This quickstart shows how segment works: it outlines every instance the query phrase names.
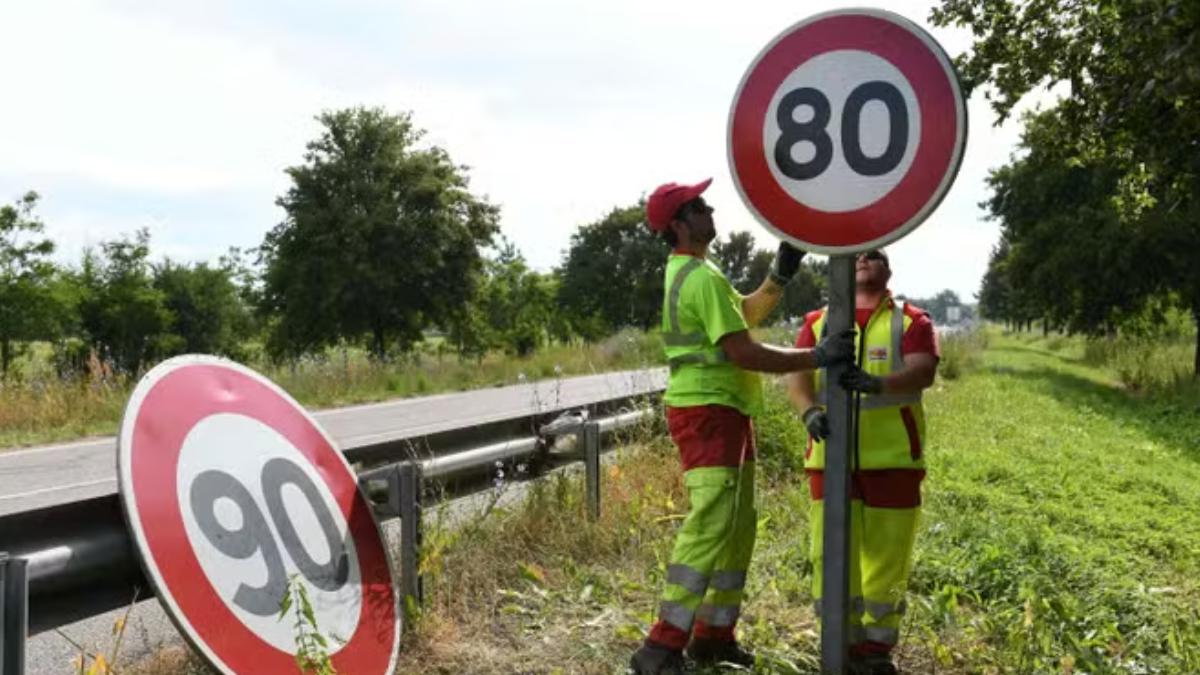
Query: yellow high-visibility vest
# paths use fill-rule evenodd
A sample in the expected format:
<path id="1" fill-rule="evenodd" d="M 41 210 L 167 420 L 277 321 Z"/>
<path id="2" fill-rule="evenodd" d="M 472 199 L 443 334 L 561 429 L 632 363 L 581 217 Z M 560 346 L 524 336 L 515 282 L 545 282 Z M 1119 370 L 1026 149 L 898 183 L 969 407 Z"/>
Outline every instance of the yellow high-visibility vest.
<path id="1" fill-rule="evenodd" d="M 920 392 L 911 394 L 862 394 L 859 409 L 857 460 L 850 465 L 861 470 L 884 469 L 923 469 L 926 424 Z M 879 304 L 862 331 L 855 321 L 857 363 L 868 374 L 883 377 L 903 368 L 901 340 L 913 319 L 904 313 L 904 303 L 889 297 Z M 810 446 L 806 454 L 805 468 L 818 470 L 824 468 L 825 442 L 810 439 Z M 825 406 L 827 397 L 825 369 L 814 372 L 817 402 Z M 827 307 L 812 326 L 815 336 L 823 335 L 827 315 Z M 852 442 L 851 455 L 855 454 Z"/>

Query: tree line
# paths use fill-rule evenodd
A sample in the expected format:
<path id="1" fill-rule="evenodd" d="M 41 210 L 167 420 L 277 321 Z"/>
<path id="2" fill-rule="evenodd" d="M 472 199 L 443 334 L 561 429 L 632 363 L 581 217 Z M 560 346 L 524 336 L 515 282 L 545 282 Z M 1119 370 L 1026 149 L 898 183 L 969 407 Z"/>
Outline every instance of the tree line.
<path id="1" fill-rule="evenodd" d="M 978 298 L 984 316 L 1024 327 L 1038 320 L 1043 326 L 1095 336 L 1162 332 L 1170 315 L 1189 317 L 1192 325 L 1200 325 L 1200 126 L 1200 3 L 1193 0 L 944 0 L 931 16 L 936 24 L 968 27 L 975 37 L 972 51 L 956 60 L 966 88 L 985 87 L 999 121 L 1005 119 L 1029 92 L 1058 85 L 1063 94 L 1053 106 L 1026 115 L 1019 152 L 989 177 L 990 196 L 982 205 L 1001 226 L 1002 238 L 993 250 Z M 1198 331 L 1193 371 L 1200 377 L 1200 335 Z"/>
<path id="2" fill-rule="evenodd" d="M 54 364 L 63 375 L 83 370 L 91 362 L 124 373 L 137 373 L 162 358 L 181 353 L 213 353 L 245 361 L 259 352 L 273 360 L 292 359 L 340 344 L 361 346 L 378 360 L 409 355 L 429 331 L 438 331 L 461 357 L 470 358 L 498 349 L 523 356 L 550 342 L 592 341 L 625 327 L 653 330 L 659 323 L 667 246 L 644 226 L 644 202 L 622 206 L 575 230 L 558 268 L 545 273 L 532 270 L 520 252 L 499 230 L 499 207 L 470 191 L 467 168 L 456 164 L 442 148 L 424 143 L 410 116 L 373 108 L 352 108 L 319 114 L 321 132 L 309 143 L 301 163 L 286 170 L 292 184 L 276 201 L 286 214 L 255 250 L 230 252 L 214 264 L 153 260 L 149 232 L 141 229 L 86 250 L 76 265 L 54 262 L 55 245 L 37 214 L 39 196 L 33 191 L 0 210 L 0 372 L 7 378 L 15 359 L 35 341 L 53 344 Z M 713 256 L 739 290 L 749 292 L 767 275 L 773 253 L 757 247 L 750 233 L 734 232 L 714 243 Z M 782 314 L 796 317 L 822 303 L 825 263 L 810 260 L 787 290 Z"/>

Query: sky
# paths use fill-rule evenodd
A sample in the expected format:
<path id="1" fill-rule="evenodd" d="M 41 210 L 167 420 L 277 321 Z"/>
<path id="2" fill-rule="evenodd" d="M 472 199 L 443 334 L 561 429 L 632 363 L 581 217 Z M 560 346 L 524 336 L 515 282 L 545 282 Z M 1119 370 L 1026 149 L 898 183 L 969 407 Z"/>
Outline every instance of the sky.
<path id="1" fill-rule="evenodd" d="M 412 113 L 415 124 L 469 170 L 471 190 L 501 207 L 501 229 L 537 270 L 557 266 L 574 230 L 648 194 L 658 183 L 716 178 L 707 195 L 720 231 L 751 231 L 762 248 L 774 248 L 774 237 L 747 211 L 733 185 L 726 157 L 726 127 L 731 101 L 745 68 L 776 34 L 807 15 L 860 2 L 709 2 L 617 0 L 584 3 L 559 0 L 405 0 L 275 1 L 41 0 L 0 4 L 0 75 L 7 95 L 0 109 L 0 201 L 12 201 L 31 188 L 43 196 L 37 212 L 58 244 L 60 261 L 77 262 L 83 249 L 143 227 L 150 230 L 154 254 L 180 261 L 214 260 L 232 246 L 252 248 L 284 217 L 274 200 L 290 186 L 284 168 L 301 163 L 305 144 L 321 132 L 314 117 L 324 110 L 360 105 Z M 979 91 L 968 103 L 969 136 L 958 179 L 930 219 L 890 249 L 894 291 L 923 298 L 948 288 L 971 302 L 999 231 L 977 206 L 987 196 L 986 173 L 1008 159 L 1020 135 L 1017 121 L 998 126 Z M 966 31 L 933 28 L 926 20 L 932 3 L 919 0 L 879 0 L 878 4 L 924 25 L 952 56 L 970 47 Z"/>

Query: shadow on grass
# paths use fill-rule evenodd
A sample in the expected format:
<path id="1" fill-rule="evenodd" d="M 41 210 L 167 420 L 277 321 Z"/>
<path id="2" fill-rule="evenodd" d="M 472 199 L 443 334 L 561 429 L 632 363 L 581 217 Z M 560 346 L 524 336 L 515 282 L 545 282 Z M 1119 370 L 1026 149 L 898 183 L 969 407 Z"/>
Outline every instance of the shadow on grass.
<path id="1" fill-rule="evenodd" d="M 1020 380 L 1036 391 L 1041 391 L 1059 401 L 1080 408 L 1087 407 L 1122 426 L 1134 429 L 1147 437 L 1184 451 L 1184 455 L 1195 461 L 1200 461 L 1200 387 L 1167 393 L 1136 395 L 1116 387 L 1079 376 L 1045 367 L 1024 369 L 994 368 L 993 372 L 997 375 Z"/>

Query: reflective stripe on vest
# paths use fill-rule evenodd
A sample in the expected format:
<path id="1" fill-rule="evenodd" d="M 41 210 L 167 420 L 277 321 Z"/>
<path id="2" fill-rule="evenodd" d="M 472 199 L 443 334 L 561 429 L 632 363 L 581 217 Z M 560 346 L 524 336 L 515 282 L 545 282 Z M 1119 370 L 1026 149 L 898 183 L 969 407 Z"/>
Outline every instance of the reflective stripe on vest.
<path id="1" fill-rule="evenodd" d="M 708 344 L 707 334 L 700 332 L 684 333 L 680 327 L 678 314 L 681 291 L 688 276 L 703 264 L 702 259 L 694 258 L 684 264 L 674 276 L 668 293 L 666 311 L 670 328 L 661 336 L 666 347 L 703 347 Z M 691 363 L 711 364 L 727 362 L 728 358 L 723 349 L 719 347 L 711 347 L 668 358 L 668 364 L 672 368 Z"/>

